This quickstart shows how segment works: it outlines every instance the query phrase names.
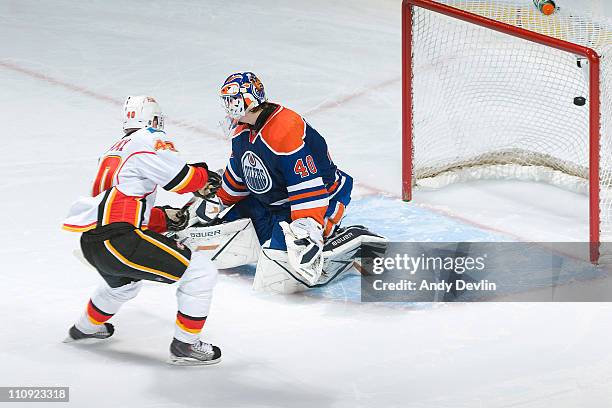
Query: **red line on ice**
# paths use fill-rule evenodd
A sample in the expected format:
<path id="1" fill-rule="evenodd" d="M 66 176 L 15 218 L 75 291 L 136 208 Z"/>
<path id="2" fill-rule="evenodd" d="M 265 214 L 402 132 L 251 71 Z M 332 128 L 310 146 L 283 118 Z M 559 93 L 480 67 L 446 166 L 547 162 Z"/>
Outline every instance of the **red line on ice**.
<path id="1" fill-rule="evenodd" d="M 337 107 L 341 104 L 350 101 L 373 91 L 379 89 L 389 86 L 400 81 L 402 78 L 393 78 L 380 82 L 380 83 L 346 95 L 342 96 L 335 100 L 324 102 L 305 112 L 305 116 L 317 114 L 327 110 L 332 109 Z"/>
<path id="2" fill-rule="evenodd" d="M 7 61 L 0 61 L 0 67 L 29 76 L 29 77 L 41 80 L 53 85 L 59 86 L 74 92 L 94 99 L 103 102 L 109 103 L 118 106 L 122 106 L 124 100 L 99 93 L 88 88 L 55 78 L 43 73 L 32 70 Z M 202 134 L 209 137 L 221 140 L 227 140 L 224 136 L 205 127 L 184 121 L 170 119 L 166 121 L 175 126 Z"/>
<path id="3" fill-rule="evenodd" d="M 0 61 L 0 67 L 29 76 L 30 77 L 41 80 L 53 85 L 59 86 L 79 94 L 90 97 L 99 101 L 121 106 L 124 100 L 99 93 L 83 86 L 68 82 L 34 70 L 6 61 Z M 341 104 L 350 101 L 366 94 L 374 90 L 388 86 L 399 81 L 401 78 L 393 78 L 380 82 L 379 84 L 368 87 L 356 92 L 339 97 L 338 99 L 325 102 L 307 111 L 304 115 L 314 115 L 337 107 Z M 168 123 L 181 128 L 192 131 L 220 140 L 227 140 L 224 136 L 219 133 L 202 126 L 185 121 L 172 119 L 167 119 Z"/>
<path id="4" fill-rule="evenodd" d="M 60 86 L 80 94 L 88 96 L 100 101 L 121 105 L 123 101 L 116 98 L 111 97 L 95 92 L 84 87 L 80 86 L 57 79 L 50 76 L 12 63 L 5 61 L 0 61 L 0 66 L 10 70 L 24 74 L 33 78 L 39 79 L 54 85 Z"/>

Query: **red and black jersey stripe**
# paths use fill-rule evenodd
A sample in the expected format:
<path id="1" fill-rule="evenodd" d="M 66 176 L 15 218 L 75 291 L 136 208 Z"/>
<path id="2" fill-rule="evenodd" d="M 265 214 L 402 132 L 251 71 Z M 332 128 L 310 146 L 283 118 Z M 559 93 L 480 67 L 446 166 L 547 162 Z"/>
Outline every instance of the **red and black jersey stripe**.
<path id="1" fill-rule="evenodd" d="M 163 188 L 168 191 L 175 192 L 181 194 L 196 191 L 204 187 L 208 181 L 208 173 L 205 168 L 188 165 L 185 165 L 173 179 L 167 184 Z"/>

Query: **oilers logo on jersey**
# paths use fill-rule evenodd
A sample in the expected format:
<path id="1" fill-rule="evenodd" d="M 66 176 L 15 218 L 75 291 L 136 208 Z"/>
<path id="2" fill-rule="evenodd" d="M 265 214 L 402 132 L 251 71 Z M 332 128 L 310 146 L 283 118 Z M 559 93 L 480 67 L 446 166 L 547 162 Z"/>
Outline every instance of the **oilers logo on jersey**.
<path id="1" fill-rule="evenodd" d="M 333 224 L 338 224 L 344 213 L 344 207 L 349 203 L 352 186 L 352 177 L 338 169 L 329 156 L 327 143 L 322 136 L 297 113 L 280 105 L 270 103 L 263 114 L 261 122 L 257 127 L 241 124 L 236 127 L 232 139 L 232 154 L 223 176 L 222 188 L 216 193 L 225 205 L 234 204 L 253 194 L 261 205 L 271 208 L 277 214 L 285 213 L 292 219 L 311 218 L 326 228 L 326 219 L 331 220 Z"/>
<path id="2" fill-rule="evenodd" d="M 272 186 L 272 179 L 262 160 L 255 153 L 248 151 L 242 156 L 242 168 L 246 184 L 250 191 L 257 194 L 263 194 L 269 191 Z"/>

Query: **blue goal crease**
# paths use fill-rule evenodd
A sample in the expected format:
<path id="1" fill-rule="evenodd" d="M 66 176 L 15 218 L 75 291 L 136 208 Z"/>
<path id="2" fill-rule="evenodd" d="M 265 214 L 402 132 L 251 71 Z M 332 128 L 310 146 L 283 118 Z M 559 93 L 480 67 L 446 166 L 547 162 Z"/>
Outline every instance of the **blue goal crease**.
<path id="1" fill-rule="evenodd" d="M 391 241 L 432 242 L 502 242 L 511 241 L 509 237 L 494 233 L 417 206 L 409 205 L 398 199 L 393 199 L 381 196 L 373 196 L 352 200 L 347 210 L 347 216 L 343 221 L 343 225 L 364 225 L 374 232 L 383 235 Z M 303 292 L 305 296 L 352 303 L 361 301 L 361 278 L 356 272 L 326 286 Z M 253 278 L 255 271 L 255 266 L 247 266 L 226 271 L 227 274 L 236 274 L 243 277 Z M 422 303 L 411 303 L 407 306 L 422 308 Z"/>

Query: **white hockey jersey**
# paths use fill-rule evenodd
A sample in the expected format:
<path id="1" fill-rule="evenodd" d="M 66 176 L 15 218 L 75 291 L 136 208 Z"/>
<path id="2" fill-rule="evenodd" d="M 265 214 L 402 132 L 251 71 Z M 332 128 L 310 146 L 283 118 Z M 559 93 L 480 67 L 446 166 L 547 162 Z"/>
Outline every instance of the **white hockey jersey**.
<path id="1" fill-rule="evenodd" d="M 165 230 L 165 218 L 160 209 L 154 207 L 157 187 L 162 186 L 165 190 L 182 194 L 198 190 L 205 186 L 208 177 L 206 169 L 186 164 L 181 158 L 172 142 L 163 131 L 150 128 L 146 128 L 129 133 L 114 143 L 99 160 L 98 171 L 92 189 L 92 196 L 81 198 L 73 204 L 63 225 L 64 229 L 76 232 L 84 232 L 100 226 L 118 222 L 127 222 L 139 228 L 149 228 L 161 233 Z"/>

